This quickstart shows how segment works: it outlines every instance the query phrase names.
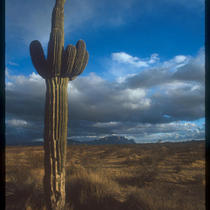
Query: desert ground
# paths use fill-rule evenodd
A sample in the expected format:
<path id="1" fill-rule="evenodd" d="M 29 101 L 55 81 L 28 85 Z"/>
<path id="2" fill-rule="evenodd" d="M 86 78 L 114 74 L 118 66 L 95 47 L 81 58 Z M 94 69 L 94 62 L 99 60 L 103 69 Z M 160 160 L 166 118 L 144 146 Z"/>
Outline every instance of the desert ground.
<path id="1" fill-rule="evenodd" d="M 68 146 L 66 174 L 66 209 L 73 210 L 177 210 L 205 210 L 205 141 L 192 141 L 181 143 L 165 143 L 122 145 L 100 145 L 96 146 L 80 145 L 76 145 Z M 6 146 L 6 210 L 19 209 L 36 210 L 45 209 L 43 192 L 42 181 L 44 175 L 43 160 L 44 151 L 42 146 Z"/>

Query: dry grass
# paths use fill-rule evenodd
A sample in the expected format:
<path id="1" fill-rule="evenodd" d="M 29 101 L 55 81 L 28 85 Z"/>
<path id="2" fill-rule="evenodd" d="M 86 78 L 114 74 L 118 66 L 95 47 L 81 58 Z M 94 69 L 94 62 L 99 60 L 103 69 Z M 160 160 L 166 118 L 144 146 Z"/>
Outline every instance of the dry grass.
<path id="1" fill-rule="evenodd" d="M 181 209 L 186 210 L 205 210 L 205 163 L 204 142 L 189 142 L 185 143 L 175 143 L 132 145 L 114 145 L 94 146 L 76 145 L 68 147 L 66 178 L 66 209 L 73 210 L 131 210 L 177 210 Z M 43 151 L 42 147 L 32 147 L 6 147 L 6 209 L 21 209 L 36 210 L 45 209 L 43 197 L 42 179 L 44 175 L 43 162 Z"/>

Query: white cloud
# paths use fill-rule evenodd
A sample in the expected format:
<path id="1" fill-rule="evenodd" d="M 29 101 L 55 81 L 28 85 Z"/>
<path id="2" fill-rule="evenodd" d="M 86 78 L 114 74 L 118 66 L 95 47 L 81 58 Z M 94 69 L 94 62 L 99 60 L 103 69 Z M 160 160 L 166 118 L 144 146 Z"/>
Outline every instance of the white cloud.
<path id="1" fill-rule="evenodd" d="M 118 76 L 116 79 L 117 84 L 118 83 L 122 83 L 126 81 L 126 79 L 134 77 L 136 74 L 129 74 L 122 76 Z"/>
<path id="2" fill-rule="evenodd" d="M 33 74 L 29 75 L 29 80 L 30 82 L 34 82 L 43 83 L 44 80 L 43 79 L 41 76 L 33 72 L 31 73 Z"/>
<path id="3" fill-rule="evenodd" d="M 8 64 L 12 66 L 19 66 L 19 64 L 11 61 L 9 61 Z"/>
<path id="4" fill-rule="evenodd" d="M 12 119 L 10 120 L 6 120 L 6 124 L 10 125 L 8 126 L 17 127 L 27 127 L 29 124 L 27 121 L 18 119 Z"/>
<path id="5" fill-rule="evenodd" d="M 128 98 L 132 101 L 138 101 L 142 99 L 144 96 L 145 98 L 146 93 L 144 89 L 138 88 L 136 89 L 126 89 L 124 90 L 124 94 L 127 95 Z"/>
<path id="6" fill-rule="evenodd" d="M 34 96 L 38 96 L 42 95 L 42 97 L 45 93 L 45 82 L 43 78 L 37 74 L 33 72 L 29 76 L 19 75 L 12 75 L 12 71 L 10 71 L 6 76 L 7 81 L 6 84 L 6 90 L 9 91 L 18 91 L 20 95 L 20 93 L 21 93 L 25 95 L 29 95 L 31 94 Z"/>
<path id="7" fill-rule="evenodd" d="M 142 76 L 146 79 L 147 83 L 151 83 L 153 86 L 153 81 L 151 81 L 154 77 L 154 81 L 161 81 L 159 82 L 165 83 L 165 79 L 169 82 L 174 82 L 167 80 L 173 75 L 173 81 L 176 77 L 180 81 L 182 77 L 184 80 L 198 80 L 200 81 L 204 79 L 204 50 L 203 48 L 198 52 L 197 56 L 193 57 L 188 55 L 177 55 L 170 59 L 169 60 L 161 61 L 158 54 L 155 53 L 150 56 L 150 58 L 144 58 L 140 59 L 139 57 L 133 56 L 125 52 L 119 52 L 111 54 L 111 59 L 109 62 L 109 66 L 107 71 L 114 77 L 117 82 L 121 83 L 125 82 L 128 78 L 134 78 L 142 73 Z M 150 76 L 147 79 L 146 75 Z"/>
<path id="8" fill-rule="evenodd" d="M 124 52 L 119 52 L 115 53 L 112 53 L 112 60 L 115 61 L 119 62 L 120 63 L 130 64 L 134 66 L 135 67 L 139 68 L 144 67 L 148 67 L 148 62 L 144 61 L 143 62 L 140 58 L 132 56 Z"/>
<path id="9" fill-rule="evenodd" d="M 125 52 L 117 52 L 111 54 L 111 59 L 109 62 L 109 67 L 108 71 L 113 77 L 114 75 L 115 80 L 119 82 L 120 83 L 124 82 L 127 78 L 132 77 L 137 74 L 141 71 L 145 69 L 151 68 L 153 66 L 158 64 L 159 60 L 159 56 L 157 53 L 151 54 L 152 55 L 148 58 L 141 58 L 134 56 L 131 55 Z"/>
<path id="10" fill-rule="evenodd" d="M 156 53 L 152 54 L 149 61 L 148 62 L 149 64 L 153 64 L 160 60 L 158 56 L 160 56 Z"/>
<path id="11" fill-rule="evenodd" d="M 121 123 L 120 122 L 116 122 L 113 121 L 109 122 L 98 122 L 94 124 L 93 123 L 93 127 L 97 127 L 101 128 L 106 127 L 112 127 L 112 128 L 117 126 Z"/>
<path id="12" fill-rule="evenodd" d="M 161 64 L 163 67 L 171 69 L 169 70 L 173 72 L 175 71 L 179 68 L 186 65 L 192 58 L 191 56 L 181 55 L 177 55 L 175 56 L 171 59 L 163 62 Z"/>
<path id="13" fill-rule="evenodd" d="M 151 103 L 151 99 L 146 96 L 146 91 L 144 89 L 138 88 L 136 89 L 126 89 L 119 92 L 119 96 L 118 97 L 121 102 L 123 106 L 129 109 L 138 110 L 144 110 L 149 108 Z"/>
<path id="14" fill-rule="evenodd" d="M 186 56 L 182 55 L 177 55 L 177 57 L 176 55 L 174 59 L 176 63 L 180 63 L 184 62 L 187 58 Z"/>
<path id="15" fill-rule="evenodd" d="M 10 88 L 14 85 L 13 84 L 12 82 L 6 82 L 6 86 Z"/>

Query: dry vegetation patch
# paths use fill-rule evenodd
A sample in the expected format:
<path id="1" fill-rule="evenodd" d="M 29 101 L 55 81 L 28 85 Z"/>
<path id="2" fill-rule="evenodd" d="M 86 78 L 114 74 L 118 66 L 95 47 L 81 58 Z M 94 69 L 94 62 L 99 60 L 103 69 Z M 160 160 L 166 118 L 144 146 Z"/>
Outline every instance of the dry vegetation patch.
<path id="1" fill-rule="evenodd" d="M 91 210 L 95 209 L 99 210 L 143 210 L 201 210 L 205 209 L 205 174 L 204 141 L 198 142 L 176 143 L 152 144 L 130 145 L 103 145 L 98 146 L 76 145 L 68 147 L 67 159 L 66 180 L 67 204 L 66 209 L 73 210 Z M 45 209 L 43 197 L 42 179 L 44 175 L 43 162 L 43 147 L 6 147 L 6 209 Z"/>

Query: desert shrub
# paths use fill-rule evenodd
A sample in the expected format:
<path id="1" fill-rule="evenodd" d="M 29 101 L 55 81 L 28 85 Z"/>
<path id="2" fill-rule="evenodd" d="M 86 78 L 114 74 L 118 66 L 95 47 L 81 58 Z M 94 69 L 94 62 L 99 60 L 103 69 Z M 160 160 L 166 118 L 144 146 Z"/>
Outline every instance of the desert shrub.
<path id="1" fill-rule="evenodd" d="M 130 193 L 127 197 L 126 201 L 124 202 L 122 206 L 122 210 L 130 210 L 128 209 L 137 210 L 151 210 L 150 206 L 143 200 L 139 194 L 135 193 L 131 192 L 133 193 Z"/>
<path id="2" fill-rule="evenodd" d="M 35 169 L 36 168 L 43 168 L 44 166 L 44 153 L 41 152 L 27 151 L 25 155 L 28 160 L 28 164 L 29 164 L 31 168 Z"/>
<path id="3" fill-rule="evenodd" d="M 140 159 L 139 163 L 142 165 L 147 166 L 154 164 L 154 162 L 156 162 L 157 161 L 154 156 L 147 156 L 145 157 L 141 159 Z"/>
<path id="4" fill-rule="evenodd" d="M 205 177 L 203 174 L 196 174 L 198 175 L 194 175 L 193 178 L 194 179 L 193 182 L 194 184 L 203 185 Z"/>
<path id="5" fill-rule="evenodd" d="M 29 209 L 34 210 L 45 210 L 46 208 L 45 206 L 44 193 L 42 189 L 33 188 L 32 192 L 30 194 L 27 199 L 25 203 L 25 208 L 29 210 Z"/>
<path id="6" fill-rule="evenodd" d="M 25 165 L 20 164 L 20 163 L 16 165 L 10 166 L 7 171 L 7 175 L 6 190 L 6 209 L 10 210 L 13 209 L 27 209 L 29 210 L 30 208 L 34 210 L 42 209 L 43 203 L 44 203 L 43 196 L 43 192 L 42 188 L 38 187 L 33 177 L 33 174 L 31 174 L 31 168 Z"/>
<path id="7" fill-rule="evenodd" d="M 6 183 L 6 209 L 24 209 L 25 207 L 26 202 L 34 191 L 34 187 L 35 185 L 33 181 L 30 177 L 30 173 L 26 173 L 29 171 L 23 171 L 22 172 L 23 168 L 16 170 L 18 169 L 9 171 L 12 173 L 12 176 L 10 176 L 10 181 Z"/>
<path id="8" fill-rule="evenodd" d="M 145 203 L 149 205 L 150 209 L 155 210 L 175 210 L 179 209 L 190 210 L 199 210 L 197 209 L 203 210 L 205 209 L 205 205 L 200 201 L 205 200 L 202 198 L 198 198 L 200 197 L 196 195 L 193 197 L 197 199 L 192 199 L 192 194 L 191 194 L 193 191 L 198 194 L 202 192 L 201 189 L 191 188 L 189 192 L 189 188 L 183 186 L 177 185 L 175 185 L 171 183 L 156 183 L 154 182 L 152 186 L 147 186 L 143 188 L 138 188 L 135 192 L 135 194 L 141 198 Z"/>
<path id="9" fill-rule="evenodd" d="M 203 146 L 201 148 L 195 145 L 189 149 L 190 144 L 180 144 L 180 146 L 175 144 L 161 144 L 158 146 L 154 144 L 146 144 L 144 145 L 137 145 L 128 147 L 123 145 L 111 147 L 105 146 L 73 146 L 68 148 L 68 153 L 66 175 L 66 210 L 131 210 L 175 210 L 179 209 L 190 210 L 205 210 L 205 176 L 204 165 L 202 161 L 188 166 L 187 170 L 184 165 L 193 161 L 190 160 L 203 160 Z M 43 163 L 43 149 L 23 147 L 25 148 L 12 148 L 7 150 L 6 169 L 6 210 L 16 209 L 37 210 L 45 210 L 44 195 L 42 187 L 42 179 L 44 174 Z M 192 172 L 191 179 L 187 177 L 189 173 L 184 174 L 184 170 Z M 182 157 L 185 161 L 179 161 Z M 174 181 L 170 176 L 175 177 Z M 101 154 L 104 158 L 100 158 Z M 123 162 L 127 157 L 127 161 Z"/>
<path id="10" fill-rule="evenodd" d="M 119 209 L 122 203 L 118 201 L 118 197 L 120 196 L 120 190 L 118 185 L 114 182 L 109 180 L 101 175 L 93 173 L 81 168 L 80 172 L 78 172 L 73 175 L 68 177 L 67 180 L 67 202 L 71 201 L 72 202 L 68 205 L 71 205 L 74 210 L 92 209 L 108 210 L 111 206 L 114 209 Z"/>
<path id="11" fill-rule="evenodd" d="M 147 183 L 152 182 L 154 181 L 156 176 L 157 176 L 157 171 L 153 169 L 151 170 L 147 170 L 149 169 L 142 168 L 142 169 L 138 171 L 131 176 L 127 176 L 117 177 L 116 180 L 120 185 L 125 186 L 127 185 L 140 187 L 144 187 Z"/>
<path id="12" fill-rule="evenodd" d="M 179 173 L 182 169 L 183 168 L 179 165 L 178 165 L 174 166 L 173 170 L 174 169 L 176 173 Z"/>
<path id="13" fill-rule="evenodd" d="M 29 184 L 32 180 L 31 179 L 30 169 L 26 166 L 22 165 L 14 165 L 7 170 L 7 175 L 6 173 L 7 178 L 9 181 L 10 182 L 16 185 L 20 185 L 20 186 L 24 184 L 29 182 Z"/>
<path id="14" fill-rule="evenodd" d="M 40 189 L 35 188 L 33 184 L 26 184 L 22 186 L 14 186 L 13 192 L 14 193 L 9 196 L 6 197 L 6 208 L 7 210 L 16 209 L 18 210 L 23 209 L 41 210 L 44 209 L 45 204 L 44 203 L 44 196 L 43 191 L 39 190 Z"/>

